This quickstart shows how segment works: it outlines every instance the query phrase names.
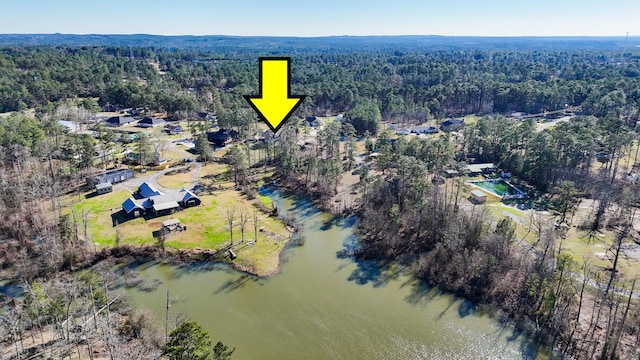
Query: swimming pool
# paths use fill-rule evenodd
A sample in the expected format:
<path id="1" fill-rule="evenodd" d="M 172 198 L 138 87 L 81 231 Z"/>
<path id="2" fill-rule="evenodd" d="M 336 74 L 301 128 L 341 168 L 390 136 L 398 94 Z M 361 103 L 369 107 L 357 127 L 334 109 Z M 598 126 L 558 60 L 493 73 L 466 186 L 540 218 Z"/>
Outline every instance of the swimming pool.
<path id="1" fill-rule="evenodd" d="M 523 196 L 525 192 L 523 192 L 512 185 L 502 180 L 487 180 L 481 181 L 473 182 L 473 184 L 481 188 L 489 191 L 499 196 L 504 197 L 508 197 Z"/>

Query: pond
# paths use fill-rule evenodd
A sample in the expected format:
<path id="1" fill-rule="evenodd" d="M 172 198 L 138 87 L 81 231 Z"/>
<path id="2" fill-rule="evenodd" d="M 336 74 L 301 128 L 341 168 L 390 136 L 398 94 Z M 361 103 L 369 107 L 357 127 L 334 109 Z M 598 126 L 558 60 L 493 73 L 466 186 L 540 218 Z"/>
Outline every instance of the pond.
<path id="1" fill-rule="evenodd" d="M 338 256 L 345 247 L 355 246 L 354 219 L 337 220 L 318 210 L 307 201 L 282 197 L 278 191 L 274 190 L 266 194 L 275 201 L 281 211 L 296 218 L 304 227 L 306 241 L 303 246 L 289 247 L 283 255 L 280 273 L 271 278 L 259 279 L 221 265 L 206 265 L 186 267 L 146 264 L 136 269 L 145 281 L 159 283 L 155 291 L 128 290 L 132 306 L 149 308 L 160 319 L 164 319 L 167 289 L 171 299 L 170 314 L 183 313 L 201 324 L 210 331 L 214 340 L 237 348 L 232 359 L 532 359 L 539 355 L 530 339 L 489 316 L 476 311 L 470 303 L 430 288 L 414 280 L 398 269 L 384 269 L 372 262 L 361 262 Z M 165 320 L 159 320 L 163 329 Z"/>

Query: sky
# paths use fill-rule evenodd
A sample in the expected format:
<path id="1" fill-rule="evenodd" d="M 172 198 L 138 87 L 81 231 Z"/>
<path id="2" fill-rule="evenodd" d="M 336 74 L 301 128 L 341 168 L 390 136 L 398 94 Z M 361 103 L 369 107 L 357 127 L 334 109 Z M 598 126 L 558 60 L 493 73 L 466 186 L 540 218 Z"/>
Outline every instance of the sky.
<path id="1" fill-rule="evenodd" d="M 282 36 L 385 35 L 518 36 L 624 36 L 628 32 L 630 36 L 640 36 L 640 0 L 386 0 L 297 0 L 182 0 L 178 1 L 162 0 L 0 0 L 0 33 L 134 34 L 183 35 L 249 35 Z"/>

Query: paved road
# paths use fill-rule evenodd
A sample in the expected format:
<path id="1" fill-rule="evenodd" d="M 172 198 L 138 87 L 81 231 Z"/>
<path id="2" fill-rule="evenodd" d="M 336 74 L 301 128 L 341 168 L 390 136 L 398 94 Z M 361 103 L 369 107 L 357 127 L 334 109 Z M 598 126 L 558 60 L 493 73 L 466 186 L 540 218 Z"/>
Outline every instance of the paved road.
<path id="1" fill-rule="evenodd" d="M 147 174 L 149 175 L 141 174 L 137 174 L 137 176 L 124 182 L 114 185 L 114 190 L 120 190 L 124 189 L 132 193 L 136 191 L 136 190 L 142 183 L 146 182 L 150 184 L 160 191 L 166 193 L 177 192 L 177 189 L 168 189 L 162 186 L 158 182 L 158 178 L 168 172 L 174 169 L 167 169 L 158 172 Z"/>
<path id="2" fill-rule="evenodd" d="M 554 126 L 561 122 L 565 122 L 569 121 L 572 117 L 570 116 L 566 116 L 555 120 L 544 122 L 536 124 L 536 132 L 540 132 L 546 129 Z"/>
<path id="3" fill-rule="evenodd" d="M 174 193 L 178 191 L 178 189 L 169 189 L 162 186 L 158 183 L 159 177 L 174 169 L 169 169 L 163 170 L 158 172 L 154 172 L 147 175 L 143 174 L 137 174 L 134 178 L 118 184 L 114 184 L 114 190 L 126 190 L 132 193 L 144 182 L 147 182 L 163 193 Z M 177 147 L 177 142 L 167 142 L 167 149 L 171 149 L 185 158 L 193 158 L 194 155 L 185 150 Z M 198 184 L 199 173 L 203 164 L 199 163 L 195 163 L 195 167 L 193 177 L 193 186 Z M 185 146 L 189 146 L 189 142 L 187 141 L 179 142 Z"/>
<path id="4" fill-rule="evenodd" d="M 193 171 L 193 175 L 192 180 L 193 182 L 192 187 L 194 187 L 195 188 L 198 184 L 199 186 L 199 174 L 202 167 L 202 163 L 198 162 L 195 163 L 195 168 Z"/>

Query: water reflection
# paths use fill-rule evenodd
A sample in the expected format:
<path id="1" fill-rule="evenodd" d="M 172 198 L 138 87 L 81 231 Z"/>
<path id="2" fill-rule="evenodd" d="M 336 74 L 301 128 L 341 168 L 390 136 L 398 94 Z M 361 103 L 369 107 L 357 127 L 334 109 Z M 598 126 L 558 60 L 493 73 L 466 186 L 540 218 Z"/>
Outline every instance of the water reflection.
<path id="1" fill-rule="evenodd" d="M 158 289 L 149 293 L 129 289 L 132 303 L 150 308 L 162 319 L 166 308 L 165 292 L 170 291 L 171 297 L 179 300 L 172 304 L 171 313 L 181 312 L 198 321 L 210 331 L 215 339 L 237 348 L 234 359 L 502 359 L 534 359 L 537 353 L 535 343 L 509 326 L 489 317 L 469 302 L 442 292 L 408 276 L 405 268 L 390 263 L 353 259 L 351 255 L 357 244 L 353 230 L 356 218 L 334 219 L 316 209 L 308 200 L 283 198 L 276 190 L 263 187 L 261 193 L 270 195 L 283 214 L 294 216 L 303 226 L 307 240 L 304 246 L 288 247 L 283 256 L 286 261 L 279 274 L 271 278 L 262 279 L 235 271 L 228 266 L 217 264 L 201 264 L 186 266 L 162 266 L 146 264 L 134 270 L 144 282 L 159 281 Z"/>

